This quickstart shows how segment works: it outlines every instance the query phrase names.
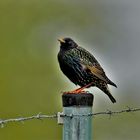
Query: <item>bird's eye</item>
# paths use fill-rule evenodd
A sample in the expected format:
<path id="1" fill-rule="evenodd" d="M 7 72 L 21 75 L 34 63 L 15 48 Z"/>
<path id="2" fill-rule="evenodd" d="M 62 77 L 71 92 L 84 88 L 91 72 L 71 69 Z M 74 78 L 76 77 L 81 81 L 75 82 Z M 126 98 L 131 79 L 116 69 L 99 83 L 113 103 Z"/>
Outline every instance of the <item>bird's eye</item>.
<path id="1" fill-rule="evenodd" d="M 72 43 L 70 42 L 68 42 L 68 45 L 72 45 Z"/>

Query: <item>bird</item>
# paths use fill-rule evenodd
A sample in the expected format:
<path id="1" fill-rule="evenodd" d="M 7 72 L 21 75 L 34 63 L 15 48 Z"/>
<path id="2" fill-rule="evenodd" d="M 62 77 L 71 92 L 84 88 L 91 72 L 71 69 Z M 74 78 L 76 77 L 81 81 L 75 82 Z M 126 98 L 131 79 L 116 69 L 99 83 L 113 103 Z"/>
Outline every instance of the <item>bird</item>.
<path id="1" fill-rule="evenodd" d="M 108 84 L 113 86 L 117 88 L 117 85 L 110 80 L 106 75 L 104 70 L 94 56 L 88 51 L 84 48 L 78 45 L 75 41 L 68 37 L 64 37 L 66 38 L 61 38 L 57 40 L 60 42 L 60 49 L 57 56 L 60 68 L 63 73 L 67 76 L 69 80 L 75 84 L 80 86 L 81 87 L 72 91 L 66 92 L 64 93 L 73 93 L 77 94 L 82 92 L 83 90 L 87 88 L 94 87 L 94 86 L 98 88 L 102 91 L 109 97 L 112 102 L 112 103 L 116 103 L 116 101 L 114 97 L 112 95 L 109 89 Z"/>

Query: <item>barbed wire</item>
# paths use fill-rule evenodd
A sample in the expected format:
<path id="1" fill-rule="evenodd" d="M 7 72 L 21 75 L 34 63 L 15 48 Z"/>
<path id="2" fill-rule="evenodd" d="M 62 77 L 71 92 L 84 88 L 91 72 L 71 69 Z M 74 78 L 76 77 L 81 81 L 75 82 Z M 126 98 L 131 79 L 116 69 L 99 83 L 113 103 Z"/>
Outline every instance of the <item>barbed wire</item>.
<path id="1" fill-rule="evenodd" d="M 73 114 L 67 115 L 59 112 L 55 114 L 51 115 L 47 115 L 39 113 L 36 115 L 31 116 L 27 117 L 9 118 L 11 119 L 0 119 L 0 125 L 2 129 L 5 125 L 6 124 L 14 122 L 21 122 L 23 123 L 24 121 L 35 120 L 50 119 L 55 119 L 59 117 L 71 117 L 71 118 L 75 116 L 82 116 L 80 117 L 84 116 L 88 116 L 87 117 L 91 116 L 95 117 L 93 116 L 104 115 L 109 115 L 111 116 L 115 114 L 127 113 L 131 112 L 135 112 L 140 111 L 140 108 L 134 108 L 126 107 L 128 108 L 117 111 L 106 110 L 106 111 L 94 113 L 84 114 L 77 115 Z"/>
<path id="2" fill-rule="evenodd" d="M 35 120 L 36 119 L 37 120 L 48 119 L 46 118 L 50 119 L 57 118 L 57 114 L 49 115 L 47 115 L 39 113 L 36 115 L 35 115 L 27 117 L 11 118 L 9 119 L 0 119 L 0 126 L 3 128 L 5 124 L 13 122 L 22 122 L 23 124 L 24 121 Z"/>

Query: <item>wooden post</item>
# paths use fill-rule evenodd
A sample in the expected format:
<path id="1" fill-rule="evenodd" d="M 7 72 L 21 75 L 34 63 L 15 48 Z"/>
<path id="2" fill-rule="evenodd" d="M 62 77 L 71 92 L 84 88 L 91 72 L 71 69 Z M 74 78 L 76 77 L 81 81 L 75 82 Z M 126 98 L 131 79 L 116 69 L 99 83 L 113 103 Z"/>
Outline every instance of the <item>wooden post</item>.
<path id="1" fill-rule="evenodd" d="M 63 133 L 63 140 L 92 140 L 92 116 L 88 115 L 88 114 L 92 113 L 93 97 L 93 95 L 89 93 L 85 93 L 73 94 L 69 93 L 71 94 L 64 94 L 62 95 L 63 105 L 64 120 Z"/>

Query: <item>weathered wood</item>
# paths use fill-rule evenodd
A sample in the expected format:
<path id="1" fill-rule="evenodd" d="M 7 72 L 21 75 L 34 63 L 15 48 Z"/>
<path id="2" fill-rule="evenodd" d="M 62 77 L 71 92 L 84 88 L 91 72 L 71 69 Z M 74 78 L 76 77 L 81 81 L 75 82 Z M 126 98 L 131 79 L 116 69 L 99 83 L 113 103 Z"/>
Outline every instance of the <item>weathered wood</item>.
<path id="1" fill-rule="evenodd" d="M 93 95 L 89 93 L 82 93 L 80 94 L 63 94 L 62 99 L 63 97 L 63 112 L 66 116 L 64 118 L 63 137 L 63 140 L 92 140 L 92 116 L 86 116 L 91 113 L 92 113 Z"/>

